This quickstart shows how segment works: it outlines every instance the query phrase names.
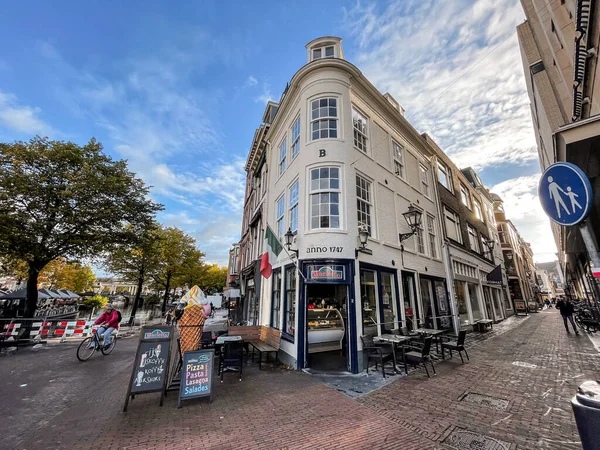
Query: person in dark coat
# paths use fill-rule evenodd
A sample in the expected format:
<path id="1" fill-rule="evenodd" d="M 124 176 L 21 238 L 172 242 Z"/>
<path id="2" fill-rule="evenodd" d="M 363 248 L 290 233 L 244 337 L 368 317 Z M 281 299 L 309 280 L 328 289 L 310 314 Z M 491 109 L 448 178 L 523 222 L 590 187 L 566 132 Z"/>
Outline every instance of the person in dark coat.
<path id="1" fill-rule="evenodd" d="M 569 299 L 565 300 L 561 300 L 556 304 L 556 308 L 559 309 L 564 322 L 567 333 L 570 333 L 567 320 L 569 320 L 573 328 L 574 332 L 578 335 L 579 333 L 573 319 L 574 307 Z"/>

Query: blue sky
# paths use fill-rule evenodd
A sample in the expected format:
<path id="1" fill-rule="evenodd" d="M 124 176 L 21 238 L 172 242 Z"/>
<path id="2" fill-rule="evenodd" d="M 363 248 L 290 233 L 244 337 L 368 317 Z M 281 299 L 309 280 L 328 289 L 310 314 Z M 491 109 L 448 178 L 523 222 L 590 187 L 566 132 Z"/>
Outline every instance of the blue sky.
<path id="1" fill-rule="evenodd" d="M 390 91 L 407 110 L 406 116 L 420 131 L 430 133 L 461 167 L 475 166 L 485 183 L 505 198 L 507 210 L 525 238 L 531 241 L 538 260 L 550 260 L 555 250 L 547 220 L 542 217 L 535 191 L 539 169 L 515 30 L 524 17 L 518 0 L 395 1 L 378 2 L 332 1 L 292 1 L 284 2 L 202 1 L 56 2 L 28 1 L 7 3 L 0 18 L 0 141 L 25 140 L 36 134 L 83 143 L 95 135 L 112 157 L 129 159 L 132 169 L 153 186 L 152 196 L 167 207 L 158 219 L 193 235 L 209 261 L 226 264 L 228 247 L 239 238 L 245 178 L 243 168 L 249 146 L 268 99 L 278 99 L 287 82 L 306 61 L 305 43 L 321 35 L 342 36 L 346 59 L 358 66 L 382 92 Z"/>

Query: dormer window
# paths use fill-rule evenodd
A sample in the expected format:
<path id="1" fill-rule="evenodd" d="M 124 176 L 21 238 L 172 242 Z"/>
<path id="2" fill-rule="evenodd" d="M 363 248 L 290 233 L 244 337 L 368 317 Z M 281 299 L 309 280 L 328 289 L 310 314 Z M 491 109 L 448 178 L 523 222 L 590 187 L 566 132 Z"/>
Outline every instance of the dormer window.
<path id="1" fill-rule="evenodd" d="M 333 58 L 334 56 L 334 46 L 332 45 L 330 46 L 326 46 L 312 49 L 312 60 L 316 60 L 324 58 Z"/>

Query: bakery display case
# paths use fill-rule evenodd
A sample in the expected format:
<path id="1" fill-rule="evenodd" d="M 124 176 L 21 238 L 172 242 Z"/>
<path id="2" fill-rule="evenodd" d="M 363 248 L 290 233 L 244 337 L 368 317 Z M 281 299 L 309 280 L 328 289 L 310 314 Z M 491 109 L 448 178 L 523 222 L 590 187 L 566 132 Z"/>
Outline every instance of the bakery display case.
<path id="1" fill-rule="evenodd" d="M 308 353 L 313 353 L 337 350 L 341 350 L 345 332 L 344 322 L 343 317 L 338 309 L 329 308 L 323 309 L 307 309 L 308 335 Z"/>

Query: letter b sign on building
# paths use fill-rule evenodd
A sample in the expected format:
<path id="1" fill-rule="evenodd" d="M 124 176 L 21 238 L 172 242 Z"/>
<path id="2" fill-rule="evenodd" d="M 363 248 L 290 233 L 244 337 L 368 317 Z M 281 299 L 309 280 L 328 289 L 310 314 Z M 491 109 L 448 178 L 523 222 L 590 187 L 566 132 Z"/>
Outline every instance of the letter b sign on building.
<path id="1" fill-rule="evenodd" d="M 541 177 L 538 188 L 540 201 L 544 210 L 551 220 L 563 226 L 572 226 L 583 222 L 589 213 L 593 202 L 592 188 L 589 180 L 584 172 L 576 165 L 566 162 L 559 162 L 548 167 Z"/>

